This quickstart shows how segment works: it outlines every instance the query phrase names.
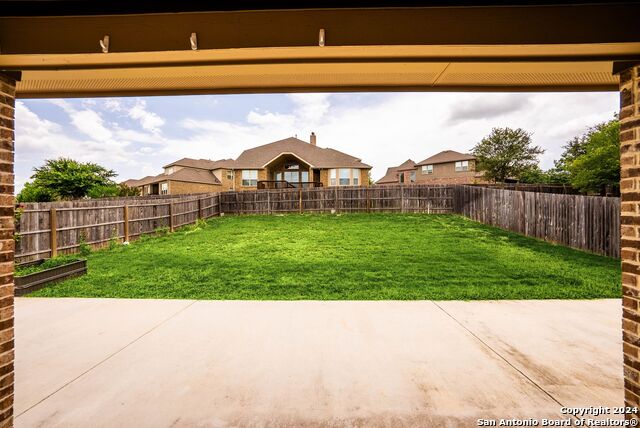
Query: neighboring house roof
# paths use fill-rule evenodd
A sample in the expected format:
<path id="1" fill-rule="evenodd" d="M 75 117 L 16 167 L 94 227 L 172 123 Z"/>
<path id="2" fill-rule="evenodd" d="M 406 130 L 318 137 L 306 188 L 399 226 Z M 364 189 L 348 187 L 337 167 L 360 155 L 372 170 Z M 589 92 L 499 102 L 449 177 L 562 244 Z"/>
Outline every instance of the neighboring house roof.
<path id="1" fill-rule="evenodd" d="M 168 168 L 172 166 L 180 166 L 192 168 L 197 168 L 207 170 L 212 170 L 220 168 L 232 167 L 233 159 L 225 159 L 217 160 L 201 159 L 183 158 L 164 166 L 163 168 Z"/>
<path id="2" fill-rule="evenodd" d="M 138 187 L 149 184 L 153 182 L 155 182 L 156 177 L 159 177 L 157 176 L 148 176 L 144 177 L 142 179 L 136 180 L 135 186 Z"/>
<path id="3" fill-rule="evenodd" d="M 418 166 L 431 164 L 448 163 L 458 161 L 467 160 L 471 160 L 475 159 L 475 156 L 458 152 L 451 150 L 447 150 L 438 153 L 416 164 Z"/>
<path id="4" fill-rule="evenodd" d="M 329 148 L 322 148 L 311 144 L 293 137 L 245 150 L 236 160 L 233 169 L 259 169 L 263 168 L 277 158 L 284 154 L 291 154 L 310 164 L 313 168 L 337 168 L 344 167 L 369 169 L 371 166 L 363 163 L 357 158 L 336 150 Z"/>
<path id="5" fill-rule="evenodd" d="M 410 159 L 407 160 L 397 167 L 397 171 L 403 171 L 412 170 L 416 168 L 416 166 L 415 162 Z"/>
<path id="6" fill-rule="evenodd" d="M 383 177 L 376 181 L 376 185 L 377 184 L 398 183 L 398 167 L 391 167 L 387 169 L 386 173 Z"/>
<path id="7" fill-rule="evenodd" d="M 183 168 L 171 174 L 166 174 L 162 173 L 155 176 L 148 176 L 138 180 L 126 180 L 129 181 L 134 181 L 136 187 L 167 181 L 167 180 L 188 182 L 210 184 L 219 185 L 221 183 L 215 175 L 210 171 L 202 169 L 192 168 Z"/>
<path id="8" fill-rule="evenodd" d="M 129 179 L 127 180 L 122 182 L 121 184 L 126 186 L 129 187 L 137 187 L 137 183 L 141 180 L 133 179 Z"/>
<path id="9" fill-rule="evenodd" d="M 200 169 L 184 168 L 171 174 L 165 175 L 165 180 L 180 181 L 198 183 L 211 184 L 220 185 L 221 183 L 215 175 L 211 171 Z"/>
<path id="10" fill-rule="evenodd" d="M 416 168 L 415 162 L 409 159 L 404 162 L 398 166 L 394 167 L 389 167 L 386 173 L 383 177 L 376 181 L 376 184 L 399 183 L 398 176 L 398 172 L 403 171 L 412 170 Z"/>

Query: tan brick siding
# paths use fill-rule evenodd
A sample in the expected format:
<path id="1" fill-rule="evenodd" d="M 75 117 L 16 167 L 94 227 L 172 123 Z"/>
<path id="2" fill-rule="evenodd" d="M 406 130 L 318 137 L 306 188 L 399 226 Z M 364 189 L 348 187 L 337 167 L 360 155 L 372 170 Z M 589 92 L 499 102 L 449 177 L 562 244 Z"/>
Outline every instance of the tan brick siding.
<path id="1" fill-rule="evenodd" d="M 239 191 L 250 190 L 254 190 L 257 188 L 253 186 L 242 186 L 242 170 L 235 170 L 235 190 Z M 258 169 L 258 181 L 267 180 L 267 173 L 266 169 Z"/>
<path id="2" fill-rule="evenodd" d="M 220 191 L 221 185 L 216 185 L 203 183 L 199 183 L 176 181 L 171 180 L 169 183 L 169 194 L 174 195 L 179 194 L 202 193 L 216 192 Z"/>
<path id="3" fill-rule="evenodd" d="M 416 179 L 416 183 L 423 184 L 427 183 L 440 184 L 470 184 L 480 181 L 476 176 L 475 160 L 469 160 L 469 170 L 458 172 L 455 169 L 455 162 L 436 164 L 433 165 L 433 174 L 423 174 L 421 165 L 417 167 Z M 408 177 L 408 173 L 407 171 L 405 183 L 409 183 Z"/>
<path id="4" fill-rule="evenodd" d="M 622 320 L 625 388 L 625 406 L 640 406 L 640 241 L 640 75 L 640 65 L 624 71 L 620 75 L 620 117 L 621 165 L 621 251 L 622 266 L 623 316 Z"/>
<path id="5" fill-rule="evenodd" d="M 13 276 L 14 268 L 13 264 L 15 247 L 14 234 L 14 166 L 14 136 L 15 80 L 0 73 L 0 427 L 13 426 L 14 371 L 14 295 Z"/>
<path id="6" fill-rule="evenodd" d="M 221 184 L 219 187 L 221 192 L 222 191 L 227 191 L 232 189 L 234 184 L 233 178 L 228 180 L 227 175 L 227 171 L 231 171 L 232 175 L 233 174 L 233 170 L 229 169 L 219 169 L 213 171 L 214 175 L 220 180 Z"/>

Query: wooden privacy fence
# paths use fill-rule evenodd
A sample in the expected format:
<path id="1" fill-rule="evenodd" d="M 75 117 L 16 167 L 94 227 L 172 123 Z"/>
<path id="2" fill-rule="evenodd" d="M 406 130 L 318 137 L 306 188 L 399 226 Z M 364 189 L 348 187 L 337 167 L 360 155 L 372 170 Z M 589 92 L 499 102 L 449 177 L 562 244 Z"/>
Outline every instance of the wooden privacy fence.
<path id="1" fill-rule="evenodd" d="M 225 192 L 220 195 L 220 206 L 221 212 L 232 214 L 266 214 L 289 213 L 316 213 L 383 212 L 412 212 L 435 213 L 451 213 L 453 209 L 454 187 L 443 185 L 413 185 L 411 186 L 380 186 L 364 187 L 352 186 L 263 190 L 236 192 Z"/>
<path id="2" fill-rule="evenodd" d="M 456 186 L 454 205 L 455 212 L 476 221 L 548 241 L 616 258 L 620 258 L 620 198 L 614 197 L 572 195 L 505 190 L 470 186 Z"/>
<path id="3" fill-rule="evenodd" d="M 613 257 L 620 257 L 620 198 L 529 192 L 460 185 L 398 185 L 390 186 L 275 189 L 179 196 L 119 198 L 48 203 L 24 203 L 17 227 L 16 262 L 24 262 L 77 251 L 82 239 L 88 244 L 95 246 L 103 245 L 113 239 L 128 241 L 163 228 L 171 229 L 196 222 L 198 218 L 206 218 L 222 214 L 335 213 L 367 212 L 434 213 L 457 213 L 483 223 L 552 242 Z"/>
<path id="4" fill-rule="evenodd" d="M 101 246 L 113 239 L 128 241 L 163 228 L 171 229 L 196 222 L 200 218 L 208 218 L 219 214 L 219 193 L 210 194 L 147 198 L 116 198 L 44 203 L 23 203 L 18 210 L 20 219 L 16 226 L 17 239 L 15 256 L 17 263 L 52 257 L 60 254 L 76 252 L 82 240 L 93 246 Z"/>

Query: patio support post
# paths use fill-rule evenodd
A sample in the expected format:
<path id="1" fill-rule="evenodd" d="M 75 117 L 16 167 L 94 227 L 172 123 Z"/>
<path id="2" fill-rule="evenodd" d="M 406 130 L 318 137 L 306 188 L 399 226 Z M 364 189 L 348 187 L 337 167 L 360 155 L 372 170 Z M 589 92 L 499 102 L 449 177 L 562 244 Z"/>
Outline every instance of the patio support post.
<path id="1" fill-rule="evenodd" d="M 0 427 L 9 427 L 13 425 L 14 375 L 14 264 L 14 253 L 15 249 L 14 232 L 14 151 L 15 87 L 19 74 L 0 73 Z"/>
<path id="2" fill-rule="evenodd" d="M 621 204 L 621 253 L 622 265 L 623 317 L 622 321 L 625 398 L 625 406 L 640 406 L 640 237 L 640 75 L 640 66 L 636 64 L 620 72 L 620 118 Z M 638 415 L 628 414 L 628 418 L 638 418 Z"/>

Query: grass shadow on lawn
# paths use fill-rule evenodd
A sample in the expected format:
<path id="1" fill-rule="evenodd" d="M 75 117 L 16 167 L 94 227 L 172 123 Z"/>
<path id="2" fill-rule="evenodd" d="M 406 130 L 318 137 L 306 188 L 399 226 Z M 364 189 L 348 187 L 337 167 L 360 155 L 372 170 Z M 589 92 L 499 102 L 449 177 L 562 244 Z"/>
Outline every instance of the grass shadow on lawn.
<path id="1" fill-rule="evenodd" d="M 344 215 L 230 216 L 212 219 L 199 227 L 189 228 L 167 236 L 144 239 L 131 245 L 95 252 L 88 258 L 89 274 L 36 292 L 32 296 L 285 300 L 308 299 L 328 300 L 499 299 L 602 298 L 620 297 L 620 264 L 618 260 L 559 246 L 480 224 L 455 215 L 385 214 L 349 214 Z"/>

